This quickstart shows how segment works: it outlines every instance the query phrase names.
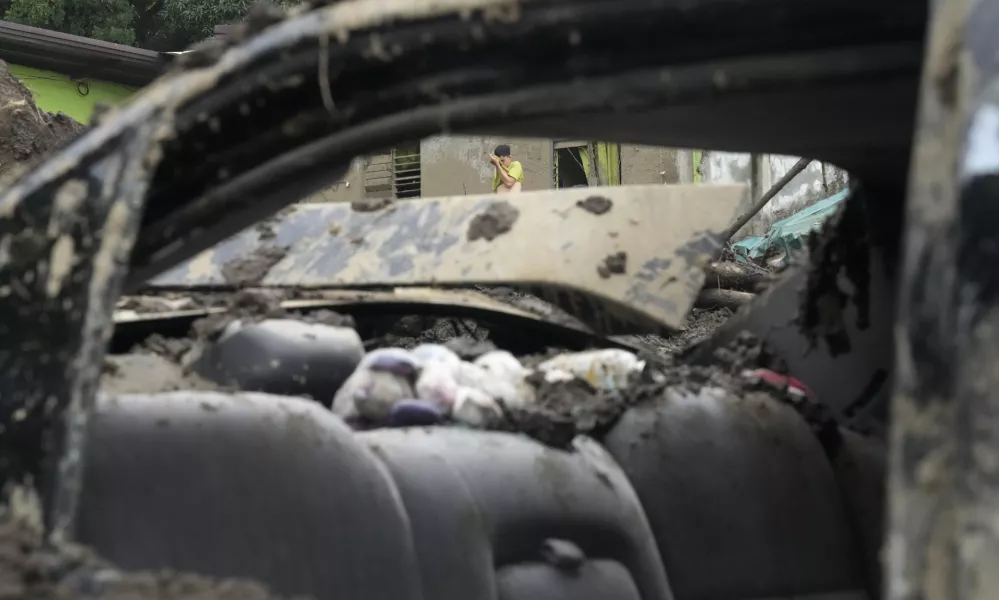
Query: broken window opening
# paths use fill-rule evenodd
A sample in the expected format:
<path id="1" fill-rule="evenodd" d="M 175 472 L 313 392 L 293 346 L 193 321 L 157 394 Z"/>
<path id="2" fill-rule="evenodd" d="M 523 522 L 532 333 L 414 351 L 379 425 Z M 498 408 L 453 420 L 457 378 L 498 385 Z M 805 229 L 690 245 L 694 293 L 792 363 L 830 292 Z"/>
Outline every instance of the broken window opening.
<path id="1" fill-rule="evenodd" d="M 393 149 L 393 188 L 396 199 L 419 198 L 422 193 L 421 170 L 421 158 L 419 144 Z"/>
<path id="2" fill-rule="evenodd" d="M 559 188 L 568 187 L 621 185 L 620 146 L 614 143 L 577 140 L 553 140 L 553 184 Z M 583 181 L 579 180 L 577 168 L 582 170 Z M 569 173 L 561 175 L 560 170 L 571 169 Z"/>
<path id="3" fill-rule="evenodd" d="M 568 147 L 555 149 L 555 187 L 560 188 L 585 187 L 589 185 L 586 173 L 578 147 Z"/>

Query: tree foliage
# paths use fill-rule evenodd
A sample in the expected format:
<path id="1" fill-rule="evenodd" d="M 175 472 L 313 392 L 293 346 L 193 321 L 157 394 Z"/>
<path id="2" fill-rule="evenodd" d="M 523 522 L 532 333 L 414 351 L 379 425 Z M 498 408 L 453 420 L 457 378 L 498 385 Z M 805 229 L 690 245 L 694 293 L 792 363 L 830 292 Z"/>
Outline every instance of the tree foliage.
<path id="1" fill-rule="evenodd" d="M 134 15 L 130 0 L 12 0 L 4 15 L 5 20 L 21 23 L 128 45 L 135 44 Z"/>
<path id="2" fill-rule="evenodd" d="M 127 45 L 134 45 L 149 49 L 163 51 L 183 50 L 192 44 L 211 36 L 216 25 L 239 22 L 254 0 L 0 0 L 0 7 L 4 20 Z M 289 4 L 288 0 L 280 0 L 278 4 Z"/>

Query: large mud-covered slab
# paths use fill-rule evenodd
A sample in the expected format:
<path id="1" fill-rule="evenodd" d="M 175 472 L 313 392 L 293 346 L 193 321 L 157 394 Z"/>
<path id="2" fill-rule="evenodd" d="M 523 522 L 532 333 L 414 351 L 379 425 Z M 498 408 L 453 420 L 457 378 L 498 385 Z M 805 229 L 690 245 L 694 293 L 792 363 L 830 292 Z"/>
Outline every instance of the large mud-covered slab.
<path id="1" fill-rule="evenodd" d="M 488 285 L 515 285 L 528 288 L 592 326 L 600 334 L 680 327 L 704 282 L 703 266 L 721 249 L 718 236 L 731 222 L 748 189 L 736 185 L 688 186 L 611 187 L 400 201 L 376 209 L 340 203 L 299 205 L 262 227 L 248 229 L 151 281 L 154 286 L 258 285 L 315 288 L 427 285 L 447 286 Z"/>

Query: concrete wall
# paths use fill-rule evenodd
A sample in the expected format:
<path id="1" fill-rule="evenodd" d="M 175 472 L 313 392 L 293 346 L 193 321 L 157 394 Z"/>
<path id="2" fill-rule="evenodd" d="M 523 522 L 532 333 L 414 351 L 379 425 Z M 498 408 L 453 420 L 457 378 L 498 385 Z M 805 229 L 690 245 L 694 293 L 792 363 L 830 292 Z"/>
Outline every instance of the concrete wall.
<path id="1" fill-rule="evenodd" d="M 677 150 L 673 148 L 668 148 L 638 145 L 622 144 L 620 150 L 622 185 L 662 184 L 667 183 L 678 183 L 680 179 L 677 166 Z"/>
<path id="2" fill-rule="evenodd" d="M 550 140 L 536 139 L 512 139 L 489 137 L 450 137 L 440 136 L 426 139 L 421 142 L 422 197 L 432 197 L 487 193 L 491 192 L 494 169 L 487 159 L 497 145 L 505 143 L 510 145 L 513 157 L 522 163 L 525 172 L 524 191 L 552 188 L 552 148 Z"/>
<path id="3" fill-rule="evenodd" d="M 523 164 L 525 171 L 524 190 L 548 189 L 552 188 L 552 144 L 550 140 L 534 139 L 509 139 L 490 137 L 450 137 L 442 136 L 424 140 L 421 145 L 423 196 L 428 197 L 491 192 L 493 169 L 486 158 L 498 144 L 509 143 L 515 159 Z M 626 185 L 639 184 L 677 183 L 679 179 L 677 164 L 677 149 L 637 145 L 621 145 L 621 182 Z"/>
<path id="4" fill-rule="evenodd" d="M 523 164 L 525 171 L 524 190 L 550 189 L 552 185 L 552 142 L 543 138 L 512 139 L 478 136 L 474 137 L 440 136 L 421 141 L 421 159 L 422 197 L 431 197 L 487 193 L 491 191 L 493 169 L 486 157 L 501 143 L 509 144 L 515 159 Z M 622 144 L 620 152 L 622 185 L 693 183 L 693 152 L 688 150 L 629 144 Z M 704 152 L 702 162 L 702 173 L 713 173 L 703 181 L 749 181 L 749 155 Z M 358 159 L 352 166 L 341 182 L 306 200 L 312 202 L 360 200 L 364 198 L 364 159 Z"/>
<path id="5" fill-rule="evenodd" d="M 551 141 L 541 139 L 513 139 L 485 137 L 433 137 L 421 141 L 421 181 L 423 197 L 434 197 L 488 193 L 492 191 L 492 178 L 494 170 L 487 158 L 497 145 L 505 143 L 510 145 L 514 158 L 522 163 L 525 171 L 524 190 L 550 189 L 552 176 Z M 342 182 L 305 200 L 311 202 L 340 201 L 350 202 L 364 198 L 364 158 L 355 160 Z"/>
<path id="6" fill-rule="evenodd" d="M 364 199 L 364 159 L 358 159 L 353 162 L 350 168 L 341 181 L 335 183 L 328 188 L 307 198 L 302 202 L 352 202 Z"/>

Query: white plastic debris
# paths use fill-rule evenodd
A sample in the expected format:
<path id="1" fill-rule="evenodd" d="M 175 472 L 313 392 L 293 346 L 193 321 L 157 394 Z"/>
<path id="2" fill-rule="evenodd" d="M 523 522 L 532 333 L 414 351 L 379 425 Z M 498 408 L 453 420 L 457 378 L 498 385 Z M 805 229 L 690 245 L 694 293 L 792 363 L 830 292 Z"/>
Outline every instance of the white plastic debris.
<path id="1" fill-rule="evenodd" d="M 459 388 L 456 378 L 457 365 L 438 361 L 430 361 L 423 364 L 415 385 L 416 398 L 431 402 L 441 410 L 444 415 L 449 414 L 453 407 Z"/>
<path id="2" fill-rule="evenodd" d="M 532 372 L 523 366 L 517 358 L 513 356 L 510 352 L 502 350 L 494 350 L 486 353 L 477 358 L 473 363 L 488 372 L 509 381 L 522 380 Z"/>
<path id="3" fill-rule="evenodd" d="M 535 390 L 525 379 L 533 372 L 526 368 L 509 352 L 495 351 L 484 354 L 473 363 L 464 361 L 448 348 L 434 344 L 424 344 L 410 351 L 399 348 L 387 348 L 376 350 L 365 356 L 334 398 L 333 413 L 345 418 L 360 417 L 377 423 L 386 421 L 396 404 L 403 400 L 415 399 L 429 402 L 454 420 L 473 427 L 491 427 L 503 419 L 505 409 L 521 408 L 535 402 Z"/>
<path id="4" fill-rule="evenodd" d="M 333 413 L 346 419 L 354 418 L 358 415 L 372 421 L 381 421 L 387 418 L 395 404 L 404 399 L 412 398 L 416 395 L 413 384 L 419 371 L 419 362 L 406 350 L 398 348 L 387 348 L 373 351 L 365 356 L 351 375 L 334 396 L 332 408 Z"/>
<path id="5" fill-rule="evenodd" d="M 458 391 L 452 413 L 452 417 L 455 421 L 474 428 L 487 428 L 494 427 L 502 421 L 503 415 L 501 408 L 490 396 L 483 391 L 468 387 L 461 387 Z"/>
<path id="6" fill-rule="evenodd" d="M 575 379 L 576 375 L 569 371 L 561 369 L 552 368 L 547 370 L 543 369 L 538 369 L 543 372 L 545 376 L 545 381 L 549 383 L 562 383 L 571 381 Z"/>
<path id="7" fill-rule="evenodd" d="M 554 383 L 577 377 L 586 381 L 598 389 L 609 391 L 626 387 L 633 376 L 641 372 L 645 366 L 645 361 L 639 360 L 635 354 L 621 349 L 603 349 L 573 353 L 561 354 L 545 361 L 538 366 L 538 370 L 544 373 L 546 381 Z"/>
<path id="8" fill-rule="evenodd" d="M 509 409 L 516 408 L 521 408 L 534 402 L 535 397 L 533 388 L 525 381 L 523 376 L 516 376 L 508 378 L 495 374 L 476 364 L 464 362 L 459 367 L 457 373 L 457 381 L 460 386 L 474 389 L 484 393 L 502 406 Z"/>
<path id="9" fill-rule="evenodd" d="M 461 358 L 454 352 L 445 346 L 436 344 L 421 344 L 410 351 L 411 356 L 421 363 L 437 362 L 452 366 L 462 362 Z"/>

